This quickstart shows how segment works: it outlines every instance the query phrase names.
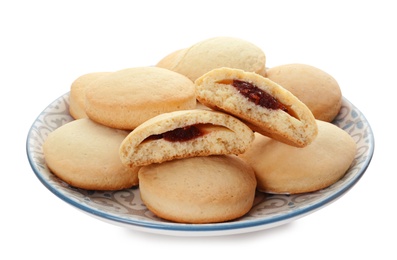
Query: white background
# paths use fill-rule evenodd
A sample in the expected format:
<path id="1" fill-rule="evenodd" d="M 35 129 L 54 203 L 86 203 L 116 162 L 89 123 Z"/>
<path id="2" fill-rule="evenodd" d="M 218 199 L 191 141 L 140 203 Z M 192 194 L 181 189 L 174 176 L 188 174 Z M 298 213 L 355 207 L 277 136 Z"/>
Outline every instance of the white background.
<path id="1" fill-rule="evenodd" d="M 1 259 L 22 259 L 23 254 L 33 259 L 122 259 L 153 258 L 196 259 L 235 258 L 254 259 L 363 259 L 396 259 L 396 173 L 395 161 L 396 133 L 395 104 L 397 46 L 396 35 L 397 19 L 393 1 L 250 1 L 173 1 L 47 1 L 1 1 L 0 7 L 1 165 L 1 192 L 0 215 Z M 232 36 L 245 39 L 261 47 L 266 54 L 268 67 L 295 62 L 310 64 L 326 71 L 337 79 L 345 97 L 363 112 L 370 123 L 375 134 L 376 147 L 372 163 L 362 178 L 347 194 L 327 207 L 287 225 L 251 233 L 217 237 L 178 237 L 146 233 L 115 226 L 93 218 L 75 209 L 55 196 L 40 183 L 29 166 L 25 150 L 27 133 L 34 120 L 48 104 L 69 90 L 71 82 L 80 75 L 96 71 L 111 71 L 129 67 L 153 65 L 170 52 L 213 36 Z"/>

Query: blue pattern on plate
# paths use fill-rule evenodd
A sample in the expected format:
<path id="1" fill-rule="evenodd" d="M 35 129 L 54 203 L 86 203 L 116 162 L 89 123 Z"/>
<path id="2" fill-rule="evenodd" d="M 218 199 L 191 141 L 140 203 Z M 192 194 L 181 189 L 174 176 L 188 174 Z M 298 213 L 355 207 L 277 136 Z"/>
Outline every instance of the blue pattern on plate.
<path id="1" fill-rule="evenodd" d="M 170 222 L 157 217 L 146 208 L 141 199 L 138 188 L 127 189 L 119 191 L 88 191 L 72 187 L 62 181 L 52 174 L 46 166 L 42 148 L 43 143 L 49 133 L 64 124 L 73 120 L 69 113 L 69 93 L 66 93 L 50 104 L 38 117 L 34 122 L 28 134 L 27 141 L 27 155 L 33 171 L 45 187 L 61 199 L 83 211 L 105 221 L 150 232 L 187 235 L 220 235 L 246 232 L 268 228 L 283 224 L 311 213 L 332 202 L 354 186 L 364 173 L 370 162 L 374 151 L 374 137 L 369 124 L 362 113 L 348 101 L 344 99 L 340 112 L 333 122 L 353 137 L 357 144 L 357 152 L 354 162 L 343 178 L 330 187 L 316 192 L 293 195 L 271 195 L 258 192 L 255 199 L 254 205 L 250 212 L 241 218 L 230 222 L 211 224 L 182 224 Z"/>

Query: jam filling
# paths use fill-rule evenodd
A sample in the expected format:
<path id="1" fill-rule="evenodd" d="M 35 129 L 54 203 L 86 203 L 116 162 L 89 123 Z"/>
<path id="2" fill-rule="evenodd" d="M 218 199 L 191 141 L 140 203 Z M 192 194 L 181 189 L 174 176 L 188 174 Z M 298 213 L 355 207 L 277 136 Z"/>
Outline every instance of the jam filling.
<path id="1" fill-rule="evenodd" d="M 232 85 L 244 96 L 256 104 L 269 109 L 273 109 L 275 110 L 280 109 L 286 112 L 288 112 L 288 108 L 271 95 L 262 90 L 256 86 L 248 82 L 237 80 L 233 80 L 233 84 Z"/>
<path id="2" fill-rule="evenodd" d="M 228 80 L 226 79 L 217 83 L 223 84 L 227 84 L 231 85 L 236 88 L 239 92 L 241 94 L 251 101 L 260 106 L 264 107 L 268 109 L 277 110 L 279 109 L 289 114 L 294 117 L 297 117 L 293 112 L 289 110 L 287 106 L 283 104 L 273 96 L 267 93 L 253 84 L 248 82 L 235 79 Z"/>
<path id="3" fill-rule="evenodd" d="M 145 141 L 150 140 L 164 139 L 165 140 L 171 142 L 182 142 L 191 140 L 198 137 L 202 136 L 206 133 L 205 132 L 200 126 L 204 124 L 195 124 L 197 125 L 192 125 L 174 129 L 175 130 L 168 131 L 164 133 L 155 135 L 152 135 L 145 139 Z"/>

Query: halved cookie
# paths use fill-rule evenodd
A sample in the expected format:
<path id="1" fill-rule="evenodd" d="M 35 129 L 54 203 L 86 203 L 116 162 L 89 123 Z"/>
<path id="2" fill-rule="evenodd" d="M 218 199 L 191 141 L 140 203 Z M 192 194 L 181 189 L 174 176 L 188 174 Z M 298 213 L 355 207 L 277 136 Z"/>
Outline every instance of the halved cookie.
<path id="1" fill-rule="evenodd" d="M 287 144 L 299 147 L 303 147 L 311 143 L 317 133 L 317 126 L 313 115 L 306 105 L 291 93 L 274 82 L 258 74 L 237 69 L 227 68 L 221 68 L 210 71 L 195 81 L 196 89 L 196 97 L 199 102 L 213 109 L 223 111 L 231 114 L 241 119 L 255 131 Z"/>
<path id="2" fill-rule="evenodd" d="M 239 154 L 244 152 L 249 146 L 253 140 L 254 136 L 253 131 L 246 125 L 236 118 L 224 113 L 208 110 L 195 109 L 191 110 L 178 111 L 162 114 L 148 120 L 136 128 L 125 138 L 120 147 L 120 155 L 122 163 L 128 166 L 141 166 L 153 163 L 159 163 L 175 159 L 197 156 L 205 156 L 219 154 Z"/>

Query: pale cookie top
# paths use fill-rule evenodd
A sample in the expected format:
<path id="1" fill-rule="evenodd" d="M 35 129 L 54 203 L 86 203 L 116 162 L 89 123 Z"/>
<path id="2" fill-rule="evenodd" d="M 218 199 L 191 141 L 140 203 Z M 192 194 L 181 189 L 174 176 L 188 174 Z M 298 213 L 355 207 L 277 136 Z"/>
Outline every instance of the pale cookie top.
<path id="1" fill-rule="evenodd" d="M 228 67 L 241 69 L 247 71 L 265 74 L 265 69 L 266 57 L 264 52 L 257 46 L 252 43 L 241 39 L 230 37 L 215 37 L 197 43 L 188 48 L 176 51 L 163 58 L 156 66 L 169 69 L 185 75 L 193 81 L 207 72 L 213 69 L 221 67 Z"/>
<path id="2" fill-rule="evenodd" d="M 266 76 L 270 79 L 288 90 L 301 100 L 312 112 L 315 118 L 324 121 L 331 122 L 339 112 L 342 102 L 342 95 L 340 87 L 337 81 L 331 75 L 320 69 L 306 64 L 286 64 L 277 66 L 268 69 Z"/>
<path id="3" fill-rule="evenodd" d="M 138 183 L 137 173 L 139 168 L 135 167 L 126 167 L 121 163 L 118 152 L 119 146 L 129 132 L 111 128 L 98 124 L 87 118 L 72 121 L 58 128 L 49 134 L 43 146 L 43 151 L 47 165 L 56 176 L 75 187 L 91 190 L 117 190 L 137 185 Z"/>
<path id="4" fill-rule="evenodd" d="M 242 160 L 235 156 L 229 155 L 221 155 L 217 156 L 191 157 L 142 167 L 139 173 L 141 197 L 150 210 L 160 217 L 173 221 L 187 223 L 203 223 L 222 222 L 240 217 L 248 212 L 252 207 L 255 196 L 256 185 L 256 181 L 254 173 L 251 167 Z"/>
<path id="5" fill-rule="evenodd" d="M 86 118 L 87 116 L 85 112 L 85 92 L 89 85 L 99 78 L 112 72 L 91 72 L 93 73 L 88 73 L 80 76 L 72 82 L 70 89 L 69 104 L 69 111 L 71 115 L 74 119 Z"/>
<path id="6" fill-rule="evenodd" d="M 139 67 L 135 68 L 130 68 L 114 72 L 97 80 L 86 89 L 86 112 L 89 118 L 97 122 L 114 128 L 131 130 L 150 118 L 162 113 L 178 110 L 189 109 L 195 108 L 196 102 L 193 82 L 186 77 L 180 74 L 166 69 L 154 67 Z"/>
<path id="7" fill-rule="evenodd" d="M 311 144 L 303 148 L 299 148 L 284 144 L 264 136 L 257 134 L 254 141 L 246 153 L 240 156 L 254 168 L 258 181 L 258 189 L 270 193 L 286 193 L 291 194 L 315 191 L 329 186 L 334 183 L 342 177 L 348 169 L 352 163 L 356 154 L 356 145 L 355 141 L 347 132 L 328 122 L 317 120 L 318 128 L 318 135 Z"/>

